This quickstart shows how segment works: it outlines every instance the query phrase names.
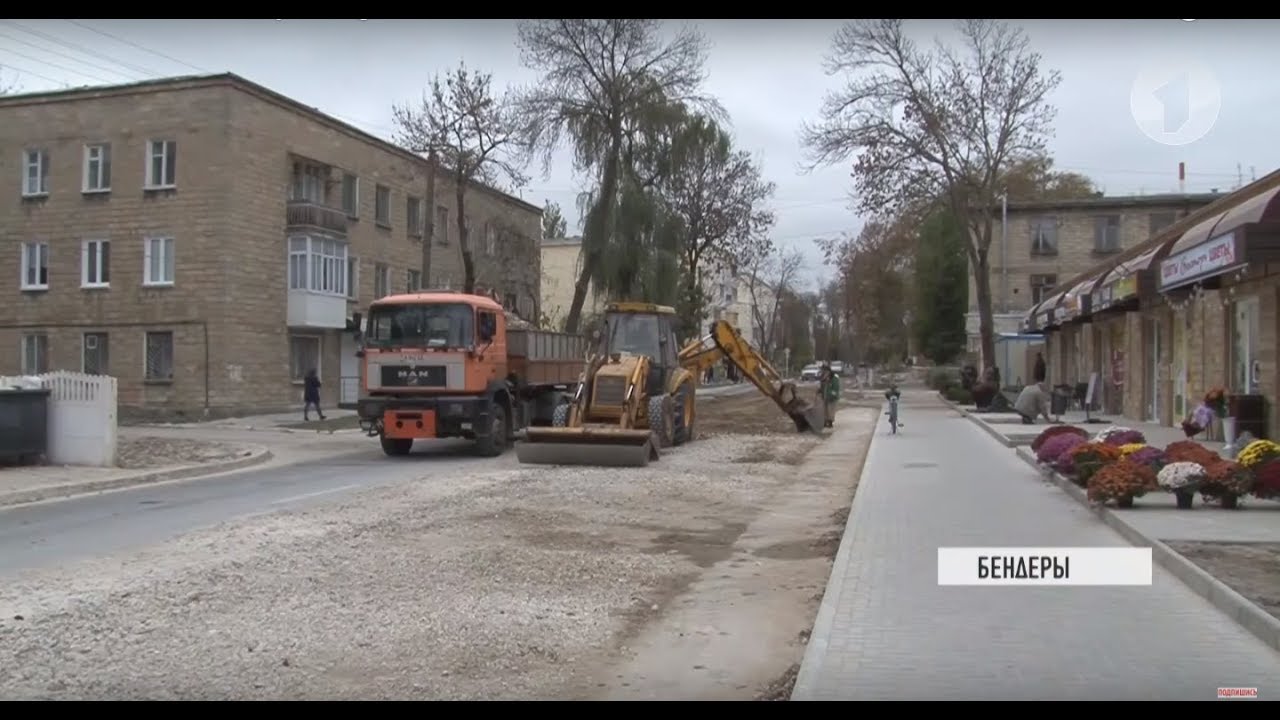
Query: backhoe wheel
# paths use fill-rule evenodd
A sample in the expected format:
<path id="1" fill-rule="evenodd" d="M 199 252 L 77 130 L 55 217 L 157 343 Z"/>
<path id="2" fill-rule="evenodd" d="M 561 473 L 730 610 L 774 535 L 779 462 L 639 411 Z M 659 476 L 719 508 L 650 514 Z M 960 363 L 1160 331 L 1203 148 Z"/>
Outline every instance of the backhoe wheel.
<path id="1" fill-rule="evenodd" d="M 696 412 L 696 394 L 691 383 L 683 383 L 677 391 L 675 405 L 673 443 L 678 446 L 694 439 L 694 424 Z"/>
<path id="2" fill-rule="evenodd" d="M 476 446 L 477 453 L 485 457 L 498 457 L 507 449 L 508 439 L 507 433 L 506 410 L 502 404 L 495 402 L 489 408 L 489 425 L 487 435 L 477 435 Z"/>
<path id="3" fill-rule="evenodd" d="M 673 398 L 668 395 L 650 397 L 648 403 L 648 418 L 650 430 L 652 431 L 659 448 L 670 448 L 673 442 L 674 427 L 674 407 Z"/>
<path id="4" fill-rule="evenodd" d="M 570 408 L 570 404 L 560 404 L 555 407 L 552 418 L 552 427 L 568 427 L 568 417 Z"/>
<path id="5" fill-rule="evenodd" d="M 401 456 L 408 455 L 412 449 L 413 439 L 397 438 L 388 438 L 381 435 L 380 440 L 381 446 L 385 454 L 389 456 Z"/>

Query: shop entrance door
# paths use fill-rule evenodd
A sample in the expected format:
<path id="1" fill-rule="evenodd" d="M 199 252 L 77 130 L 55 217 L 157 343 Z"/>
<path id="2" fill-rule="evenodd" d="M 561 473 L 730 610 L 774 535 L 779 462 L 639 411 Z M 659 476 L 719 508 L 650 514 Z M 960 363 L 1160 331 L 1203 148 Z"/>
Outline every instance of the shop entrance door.
<path id="1" fill-rule="evenodd" d="M 1188 411 L 1187 406 L 1187 344 L 1186 317 L 1177 314 L 1174 319 L 1172 344 L 1173 356 L 1173 408 L 1175 421 L 1185 417 Z"/>
<path id="2" fill-rule="evenodd" d="M 1147 319 L 1149 341 L 1147 351 L 1147 406 L 1148 414 L 1147 421 L 1156 423 L 1160 423 L 1162 409 L 1160 400 L 1161 386 L 1160 362 L 1163 350 L 1163 340 L 1161 336 L 1161 325 L 1158 319 Z"/>

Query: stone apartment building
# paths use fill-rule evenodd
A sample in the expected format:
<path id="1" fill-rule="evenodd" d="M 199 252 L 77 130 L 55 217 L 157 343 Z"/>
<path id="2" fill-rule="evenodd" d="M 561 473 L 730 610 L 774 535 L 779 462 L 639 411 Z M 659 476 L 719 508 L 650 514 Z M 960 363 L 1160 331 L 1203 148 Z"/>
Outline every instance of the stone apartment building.
<path id="1" fill-rule="evenodd" d="M 444 172 L 438 174 L 435 237 L 431 243 L 432 279 L 420 278 L 427 164 L 416 155 L 236 75 L 228 74 L 0 97 L 0 199 L 0 223 L 5 271 L 0 273 L 0 346 L 0 374 L 35 373 L 61 368 L 117 376 L 122 412 L 202 417 L 300 406 L 300 381 L 308 368 L 319 370 L 325 405 L 353 402 L 360 386 L 353 317 L 377 297 L 426 286 L 459 288 L 463 278 L 453 189 Z M 534 314 L 539 302 L 540 207 L 490 188 L 475 185 L 467 193 L 467 212 L 478 280 L 523 315 Z"/>
<path id="2" fill-rule="evenodd" d="M 1116 256 L 1181 218 L 1222 196 L 1210 193 L 1130 196 L 1100 196 L 1083 199 L 1008 203 L 1002 238 L 1001 220 L 997 219 L 989 255 L 991 289 L 996 333 L 1018 333 L 1028 311 L 1050 295 L 1056 286 L 1109 258 Z M 981 352 L 976 286 L 971 272 L 969 278 L 969 310 L 966 317 L 969 353 Z"/>
<path id="3" fill-rule="evenodd" d="M 580 235 L 561 238 L 543 238 L 540 243 L 542 269 L 541 290 L 542 323 L 548 328 L 561 329 L 571 307 L 580 268 L 579 263 L 582 239 Z M 591 316 L 603 312 L 604 298 L 597 292 L 593 283 L 584 302 L 583 317 Z"/>

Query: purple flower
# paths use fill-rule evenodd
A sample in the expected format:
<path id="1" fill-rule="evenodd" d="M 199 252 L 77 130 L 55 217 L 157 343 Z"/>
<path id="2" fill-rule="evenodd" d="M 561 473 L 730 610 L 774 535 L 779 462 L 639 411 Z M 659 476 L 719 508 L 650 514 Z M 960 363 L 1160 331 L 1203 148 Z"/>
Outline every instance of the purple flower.
<path id="1" fill-rule="evenodd" d="M 1127 460 L 1136 464 L 1149 466 L 1153 466 L 1163 461 L 1163 453 L 1159 448 L 1148 446 L 1134 452 L 1129 455 Z"/>
<path id="2" fill-rule="evenodd" d="M 1077 446 L 1086 442 L 1085 438 L 1073 433 L 1063 433 L 1052 437 L 1042 444 L 1037 453 L 1037 460 L 1042 463 L 1056 463 L 1060 457 Z"/>
<path id="3" fill-rule="evenodd" d="M 1128 430 L 1121 432 L 1112 434 L 1106 438 L 1105 442 L 1110 445 L 1119 446 L 1130 444 L 1145 444 L 1146 441 L 1144 436 L 1141 432 L 1134 430 Z"/>

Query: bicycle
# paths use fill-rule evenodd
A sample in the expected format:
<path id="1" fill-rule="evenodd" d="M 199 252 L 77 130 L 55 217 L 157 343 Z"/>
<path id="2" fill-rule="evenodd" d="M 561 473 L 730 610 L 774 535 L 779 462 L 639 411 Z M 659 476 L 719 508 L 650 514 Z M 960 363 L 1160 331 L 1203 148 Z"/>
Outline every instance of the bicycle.
<path id="1" fill-rule="evenodd" d="M 889 415 L 889 421 L 891 428 L 891 434 L 896 434 L 897 428 L 901 426 L 898 420 L 898 407 L 899 399 L 898 395 L 894 394 L 889 396 L 889 412 L 885 414 Z"/>

